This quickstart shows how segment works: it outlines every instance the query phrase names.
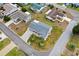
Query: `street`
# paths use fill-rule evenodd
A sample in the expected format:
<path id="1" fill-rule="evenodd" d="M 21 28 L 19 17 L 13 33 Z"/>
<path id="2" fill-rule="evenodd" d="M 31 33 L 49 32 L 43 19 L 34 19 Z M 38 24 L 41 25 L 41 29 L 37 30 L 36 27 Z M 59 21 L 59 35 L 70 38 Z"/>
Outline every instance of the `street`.
<path id="1" fill-rule="evenodd" d="M 61 55 L 61 54 L 63 51 L 66 45 L 69 40 L 70 36 L 72 33 L 72 29 L 77 23 L 77 22 L 73 20 L 73 21 L 70 22 L 66 29 L 60 37 L 56 43 L 54 47 L 49 55 L 52 56 L 57 56 Z"/>
<path id="2" fill-rule="evenodd" d="M 7 27 L 2 23 L 0 21 L 0 28 L 12 41 L 23 51 L 27 54 L 29 55 L 33 55 L 32 50 L 34 48 L 32 48 L 21 39 L 18 35 L 14 33 Z"/>

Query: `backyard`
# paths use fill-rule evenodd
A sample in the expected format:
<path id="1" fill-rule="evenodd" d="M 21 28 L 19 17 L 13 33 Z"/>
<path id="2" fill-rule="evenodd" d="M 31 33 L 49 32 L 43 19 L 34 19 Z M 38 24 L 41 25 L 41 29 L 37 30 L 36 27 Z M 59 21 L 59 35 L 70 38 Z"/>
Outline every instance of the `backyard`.
<path id="1" fill-rule="evenodd" d="M 26 56 L 24 55 L 28 56 L 25 54 L 24 53 L 24 52 L 20 50 L 16 47 L 15 47 L 7 54 L 5 55 L 8 56 Z"/>

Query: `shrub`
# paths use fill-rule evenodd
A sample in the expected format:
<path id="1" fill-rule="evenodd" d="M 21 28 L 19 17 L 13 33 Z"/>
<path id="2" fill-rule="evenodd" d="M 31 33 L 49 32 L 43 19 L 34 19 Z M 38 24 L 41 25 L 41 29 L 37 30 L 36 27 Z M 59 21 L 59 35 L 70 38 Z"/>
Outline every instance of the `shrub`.
<path id="1" fill-rule="evenodd" d="M 73 31 L 73 34 L 79 34 L 79 24 L 75 26 L 72 31 Z"/>
<path id="2" fill-rule="evenodd" d="M 68 44 L 68 49 L 70 50 L 74 50 L 76 48 L 75 44 L 71 43 Z"/>
<path id="3" fill-rule="evenodd" d="M 24 13 L 25 12 L 27 11 L 26 7 L 23 6 L 21 9 Z"/>
<path id="4" fill-rule="evenodd" d="M 53 5 L 49 5 L 50 9 L 54 8 L 54 6 Z"/>
<path id="5" fill-rule="evenodd" d="M 8 16 L 4 16 L 4 19 L 2 19 L 6 22 L 8 22 L 11 18 Z"/>
<path id="6" fill-rule="evenodd" d="M 39 47 L 44 47 L 45 46 L 45 42 L 46 41 L 42 40 L 38 43 L 39 45 Z"/>

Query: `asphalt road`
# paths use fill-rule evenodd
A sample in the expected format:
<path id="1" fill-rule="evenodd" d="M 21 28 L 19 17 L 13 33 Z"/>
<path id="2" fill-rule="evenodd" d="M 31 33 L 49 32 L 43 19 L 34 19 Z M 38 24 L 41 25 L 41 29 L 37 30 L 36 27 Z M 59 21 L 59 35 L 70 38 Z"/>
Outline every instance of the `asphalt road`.
<path id="1" fill-rule="evenodd" d="M 30 55 L 34 55 L 33 50 L 33 48 L 32 48 L 21 39 L 18 35 L 14 33 L 6 26 L 2 23 L 0 21 L 0 28 L 12 41 L 23 51 L 27 54 Z"/>
<path id="2" fill-rule="evenodd" d="M 73 19 L 69 24 L 66 29 L 60 37 L 56 43 L 54 47 L 49 55 L 52 56 L 57 56 L 61 55 L 61 54 L 63 51 L 66 45 L 69 40 L 70 36 L 72 33 L 72 28 L 76 25 L 78 20 L 79 20 L 79 12 L 75 11 L 76 10 L 69 9 L 67 8 L 68 11 L 72 14 L 74 18 Z M 57 4 L 56 8 L 58 6 Z M 77 20 L 77 21 L 76 22 L 76 20 Z"/>
<path id="3" fill-rule="evenodd" d="M 53 49 L 49 55 L 52 56 L 59 56 L 63 51 L 66 45 L 69 40 L 70 36 L 72 33 L 72 28 L 77 24 L 76 21 L 75 22 L 74 20 L 70 22 L 66 29 L 58 40 L 55 45 Z"/>

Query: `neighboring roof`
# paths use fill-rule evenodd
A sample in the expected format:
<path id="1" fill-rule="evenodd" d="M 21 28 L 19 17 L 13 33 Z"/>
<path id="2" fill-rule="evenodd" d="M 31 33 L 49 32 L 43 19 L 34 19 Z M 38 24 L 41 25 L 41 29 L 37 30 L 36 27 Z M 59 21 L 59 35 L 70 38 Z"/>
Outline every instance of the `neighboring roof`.
<path id="1" fill-rule="evenodd" d="M 30 16 L 30 14 L 27 14 L 21 11 L 17 11 L 13 13 L 9 16 L 13 19 L 18 19 L 19 18 L 23 20 L 28 21 L 30 19 L 28 19 Z"/>
<path id="2" fill-rule="evenodd" d="M 18 8 L 13 5 L 14 4 L 5 3 L 5 5 L 4 3 L 2 7 L 6 10 L 2 13 L 4 13 L 4 15 L 8 15 L 17 10 Z"/>
<path id="3" fill-rule="evenodd" d="M 39 35 L 43 38 L 45 38 L 47 35 L 51 27 L 41 22 L 35 20 L 32 22 L 31 23 L 29 27 L 29 29 L 33 32 L 37 33 Z"/>
<path id="4" fill-rule="evenodd" d="M 62 13 L 58 11 L 60 11 L 61 10 L 52 9 L 48 14 L 48 16 L 54 19 L 58 16 L 57 15 L 61 16 L 62 17 L 66 16 Z"/>
<path id="5" fill-rule="evenodd" d="M 42 3 L 33 3 L 31 7 L 33 10 L 39 10 L 46 5 Z"/>

